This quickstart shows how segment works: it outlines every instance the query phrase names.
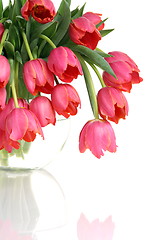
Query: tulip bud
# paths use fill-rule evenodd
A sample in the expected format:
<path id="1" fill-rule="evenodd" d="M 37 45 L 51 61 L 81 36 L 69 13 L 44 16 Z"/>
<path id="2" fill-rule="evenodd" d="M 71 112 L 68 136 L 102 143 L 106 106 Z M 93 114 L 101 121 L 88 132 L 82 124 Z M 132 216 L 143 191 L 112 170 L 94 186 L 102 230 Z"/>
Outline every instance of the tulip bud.
<path id="1" fill-rule="evenodd" d="M 68 48 L 66 47 L 61 47 L 63 46 L 56 48 L 51 51 L 49 56 L 48 59 L 48 66 L 51 72 L 52 72 L 57 76 L 58 76 L 61 81 L 69 83 L 70 82 L 78 77 L 78 75 L 82 75 L 82 69 L 79 61 L 75 54 Z"/>
<path id="2" fill-rule="evenodd" d="M 80 99 L 78 94 L 77 92 L 71 85 L 67 84 L 59 84 L 54 87 L 51 95 L 52 105 L 56 112 L 60 115 L 62 115 L 67 118 L 71 115 L 76 115 L 77 113 L 77 108 L 80 103 Z"/>
<path id="3" fill-rule="evenodd" d="M 54 126 L 56 121 L 55 115 L 55 112 L 52 106 L 51 102 L 47 97 L 43 96 L 39 96 L 35 98 L 30 102 L 29 109 L 35 114 L 39 121 L 41 125 L 42 128 L 50 123 L 52 123 Z"/>
<path id="4" fill-rule="evenodd" d="M 114 57 L 108 57 L 104 59 L 109 63 L 115 74 L 117 78 L 117 79 L 112 76 L 108 73 L 107 72 L 103 72 L 103 79 L 106 85 L 109 86 L 120 89 L 122 91 L 130 92 L 132 87 L 132 84 L 139 83 L 144 80 L 139 76 L 140 69 L 139 71 L 138 67 L 134 61 L 126 54 L 121 52 L 115 51 L 114 52 L 110 52 L 108 53 Z"/>
<path id="5" fill-rule="evenodd" d="M 105 154 L 102 152 L 107 150 L 111 152 L 116 152 L 116 140 L 114 132 L 112 127 L 110 123 L 107 121 L 99 119 L 93 119 L 95 120 L 88 121 L 84 126 L 81 131 L 79 139 L 79 149 L 81 153 L 85 152 L 87 148 L 88 149 L 98 158 L 99 158 Z"/>
<path id="6" fill-rule="evenodd" d="M 25 63 L 23 69 L 23 75 L 25 84 L 28 90 L 31 94 L 35 95 L 39 92 L 47 93 L 51 93 L 52 90 L 54 86 L 54 77 L 53 75 L 48 68 L 47 63 L 42 59 L 34 59 L 36 60 L 31 60 Z"/>
<path id="7" fill-rule="evenodd" d="M 100 89 L 97 95 L 98 105 L 99 112 L 100 116 L 104 119 L 106 119 L 116 122 L 114 123 L 118 123 L 120 118 L 126 119 L 125 118 L 128 114 L 128 103 L 124 95 L 120 90 L 110 87 L 105 87 L 101 89 Z"/>
<path id="8" fill-rule="evenodd" d="M 69 30 L 69 34 L 70 38 L 74 43 L 85 46 L 93 50 L 96 48 L 99 41 L 100 39 L 101 41 L 101 36 L 100 32 L 96 29 L 96 27 L 88 18 L 84 17 L 78 17 L 80 18 L 73 19 L 70 25 Z"/>
<path id="9" fill-rule="evenodd" d="M 83 14 L 83 18 L 84 17 L 91 21 L 95 26 L 99 24 L 102 20 L 101 19 L 102 14 L 95 13 L 91 12 L 85 12 L 87 13 Z M 102 23 L 97 29 L 100 31 L 101 30 L 104 28 L 104 23 Z"/>

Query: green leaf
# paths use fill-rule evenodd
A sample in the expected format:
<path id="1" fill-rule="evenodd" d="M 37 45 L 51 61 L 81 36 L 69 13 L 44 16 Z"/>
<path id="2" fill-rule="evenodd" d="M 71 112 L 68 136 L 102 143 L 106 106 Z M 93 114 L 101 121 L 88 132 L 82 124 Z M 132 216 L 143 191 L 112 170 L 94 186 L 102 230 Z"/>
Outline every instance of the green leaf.
<path id="1" fill-rule="evenodd" d="M 72 19 L 75 19 L 81 17 L 83 15 L 83 12 L 85 7 L 86 2 L 80 9 L 78 9 L 78 11 L 76 11 L 75 13 L 74 12 L 72 12 Z M 74 13 L 74 14 L 73 14 Z"/>
<path id="2" fill-rule="evenodd" d="M 112 57 L 112 55 L 108 54 L 97 48 L 96 49 L 95 51 L 101 56 L 105 58 L 108 57 Z"/>
<path id="3" fill-rule="evenodd" d="M 113 31 L 115 29 L 109 29 L 105 30 L 101 30 L 100 33 L 102 37 L 106 36 L 107 35 Z"/>
<path id="4" fill-rule="evenodd" d="M 2 18 L 3 14 L 3 4 L 2 0 L 0 0 L 0 18 Z"/>
<path id="5" fill-rule="evenodd" d="M 109 19 L 107 18 L 97 24 L 96 27 L 97 29 L 100 25 L 101 27 L 101 23 L 102 24 L 107 20 Z"/>
<path id="6" fill-rule="evenodd" d="M 48 29 L 48 33 L 49 35 L 50 34 L 52 30 L 52 33 L 54 32 L 57 25 L 58 24 L 54 21 L 44 24 L 42 24 L 35 22 L 31 25 L 31 41 L 32 41 L 40 36 L 40 34 L 44 33 L 45 30 L 47 32 Z M 53 27 L 53 31 L 52 29 Z M 48 35 L 47 36 L 49 37 Z"/>
<path id="7" fill-rule="evenodd" d="M 9 28 L 9 37 L 8 41 L 12 43 L 14 45 L 15 49 L 19 49 L 21 45 L 21 38 L 18 30 L 16 26 L 12 24 L 11 24 Z"/>
<path id="8" fill-rule="evenodd" d="M 17 15 L 21 15 L 21 11 L 22 5 L 21 0 L 18 0 L 14 1 L 14 2 L 11 13 L 12 13 L 12 14 L 11 18 L 13 22 L 16 22 L 16 17 Z"/>
<path id="9" fill-rule="evenodd" d="M 99 54 L 97 52 L 86 47 L 84 46 L 78 45 L 71 48 L 73 49 L 71 50 L 79 52 L 80 54 L 85 56 L 89 58 L 91 62 L 99 67 L 103 70 L 107 72 L 116 78 L 116 77 L 112 69 L 106 60 Z"/>
<path id="10" fill-rule="evenodd" d="M 22 64 L 22 58 L 20 53 L 18 52 L 20 51 L 16 51 L 15 54 L 15 60 L 21 64 Z"/>
<path id="11" fill-rule="evenodd" d="M 57 30 L 55 34 L 51 40 L 52 40 L 57 47 L 58 44 L 62 39 L 65 35 L 67 31 L 71 20 L 71 16 L 70 9 L 68 4 L 69 3 L 65 1 L 67 0 L 63 0 L 61 4 L 60 13 L 61 11 L 61 20 L 58 26 Z"/>
<path id="12" fill-rule="evenodd" d="M 11 42 L 7 41 L 5 41 L 4 46 L 5 50 L 6 50 L 8 58 L 14 58 L 14 54 L 15 50 L 14 46 Z"/>

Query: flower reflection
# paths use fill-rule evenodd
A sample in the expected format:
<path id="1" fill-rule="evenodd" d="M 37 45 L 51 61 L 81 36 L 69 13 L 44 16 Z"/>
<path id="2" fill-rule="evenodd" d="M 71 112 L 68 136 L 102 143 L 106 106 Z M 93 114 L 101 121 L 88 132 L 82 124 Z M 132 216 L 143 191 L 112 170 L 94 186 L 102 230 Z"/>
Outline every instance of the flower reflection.
<path id="1" fill-rule="evenodd" d="M 9 240 L 7 239 L 12 240 L 33 240 L 32 236 L 30 235 L 31 236 L 27 235 L 19 235 L 15 229 L 13 227 L 10 221 L 2 221 L 0 218 L 0 240 L 2 236 L 3 240 Z"/>
<path id="2" fill-rule="evenodd" d="M 110 215 L 104 222 L 100 222 L 99 219 L 97 219 L 90 223 L 87 219 L 84 214 L 81 214 L 81 215 L 77 224 L 77 231 L 78 239 L 81 240 L 112 240 L 114 228 L 114 224 L 112 221 L 112 219 Z"/>

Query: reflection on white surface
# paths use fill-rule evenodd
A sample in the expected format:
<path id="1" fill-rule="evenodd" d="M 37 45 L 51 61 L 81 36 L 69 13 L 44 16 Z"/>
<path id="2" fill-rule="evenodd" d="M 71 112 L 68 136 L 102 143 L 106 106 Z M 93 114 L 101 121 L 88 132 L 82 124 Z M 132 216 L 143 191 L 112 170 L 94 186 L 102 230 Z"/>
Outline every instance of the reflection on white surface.
<path id="1" fill-rule="evenodd" d="M 8 171 L 0 170 L 0 236 L 0 240 L 3 236 L 3 240 L 7 239 L 12 240 L 20 240 L 24 240 L 35 239 L 37 232 L 45 231 L 49 229 L 53 229 L 62 226 L 66 223 L 66 211 L 65 200 L 63 192 L 58 182 L 54 178 L 54 177 L 44 170 L 22 171 Z"/>

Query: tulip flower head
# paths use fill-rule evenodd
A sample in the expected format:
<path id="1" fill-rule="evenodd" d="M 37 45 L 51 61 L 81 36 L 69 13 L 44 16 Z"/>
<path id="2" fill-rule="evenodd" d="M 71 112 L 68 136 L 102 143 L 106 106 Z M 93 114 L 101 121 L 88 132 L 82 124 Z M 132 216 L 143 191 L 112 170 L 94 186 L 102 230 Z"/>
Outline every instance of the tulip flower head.
<path id="1" fill-rule="evenodd" d="M 110 52 L 108 53 L 114 57 L 109 57 L 104 59 L 109 63 L 115 74 L 117 78 L 117 79 L 112 76 L 106 72 L 103 73 L 103 77 L 104 81 L 107 86 L 111 86 L 119 89 L 122 91 L 130 92 L 131 88 L 132 88 L 132 84 L 139 83 L 144 80 L 139 76 L 140 69 L 139 71 L 138 67 L 132 59 L 126 54 L 121 52 L 115 51 L 114 52 Z"/>
<path id="2" fill-rule="evenodd" d="M 77 113 L 77 108 L 80 104 L 80 99 L 78 94 L 75 88 L 68 84 L 58 84 L 58 85 L 54 87 L 51 95 L 52 105 L 55 110 L 59 115 L 63 115 L 66 119 L 67 118 L 71 115 L 76 115 Z"/>
<path id="3" fill-rule="evenodd" d="M 82 72 L 82 68 L 78 59 L 76 56 L 69 48 L 60 46 L 62 47 L 60 47 L 56 48 L 51 51 L 49 56 L 48 59 L 48 64 L 49 70 L 57 76 L 58 76 L 61 81 L 69 83 L 73 81 L 72 80 L 77 78 L 78 76 L 83 74 Z"/>
<path id="4" fill-rule="evenodd" d="M 73 22 L 70 24 L 69 33 L 70 38 L 74 43 L 85 46 L 93 50 L 96 48 L 98 43 L 101 39 L 101 35 L 99 31 L 98 31 L 96 27 L 93 23 L 92 21 L 91 21 L 87 18 L 83 16 L 78 18 L 77 18 L 71 21 Z"/>
<path id="5" fill-rule="evenodd" d="M 111 217 L 110 215 L 104 222 L 100 222 L 99 219 L 95 219 L 93 222 L 89 222 L 85 216 L 84 214 L 81 214 L 77 224 L 77 231 L 78 239 L 81 240 L 112 240 L 113 236 L 114 228 L 115 227 Z"/>
<path id="6" fill-rule="evenodd" d="M 44 24 L 52 21 L 56 13 L 54 5 L 52 1 L 50 0 L 27 0 L 23 7 L 22 6 L 21 13 L 22 15 L 28 22 L 30 14 L 37 22 Z"/>
<path id="7" fill-rule="evenodd" d="M 81 153 L 85 152 L 87 148 L 88 149 L 98 158 L 99 158 L 104 155 L 104 151 L 108 150 L 108 151 L 112 152 L 116 152 L 116 140 L 115 135 L 113 129 L 111 125 L 108 121 L 97 119 L 89 121 L 84 125 L 84 126 L 81 131 L 79 139 L 79 149 Z"/>
<path id="8" fill-rule="evenodd" d="M 52 106 L 52 104 L 50 100 L 47 97 L 43 96 L 39 96 L 35 98 L 34 98 L 29 105 L 29 109 L 35 114 L 39 121 L 41 125 L 41 127 L 47 126 L 50 123 L 54 125 L 55 125 L 56 120 L 55 116 L 55 112 Z"/>
<path id="9" fill-rule="evenodd" d="M 29 92 L 34 95 L 37 95 L 38 92 L 48 93 L 52 93 L 51 92 L 54 86 L 54 77 L 52 73 L 48 68 L 47 63 L 42 59 L 37 59 L 28 61 L 24 64 L 23 71 L 23 75 L 25 84 Z"/>
<path id="10" fill-rule="evenodd" d="M 100 89 L 97 96 L 99 112 L 101 117 L 104 119 L 107 119 L 115 122 L 117 124 L 120 118 L 126 119 L 125 118 L 128 114 L 128 103 L 123 93 L 118 89 L 117 89 L 110 87 L 105 87 L 101 89 Z"/>
<path id="11" fill-rule="evenodd" d="M 27 142 L 31 142 L 34 141 L 35 138 L 37 133 L 39 134 L 44 138 L 42 130 L 39 122 L 35 115 L 29 110 L 24 108 L 14 108 L 8 115 L 6 119 L 5 126 L 6 135 L 8 140 L 9 144 L 16 148 L 18 148 L 20 147 L 20 143 L 18 141 L 23 139 L 24 140 Z M 17 147 L 14 146 L 16 145 Z"/>

